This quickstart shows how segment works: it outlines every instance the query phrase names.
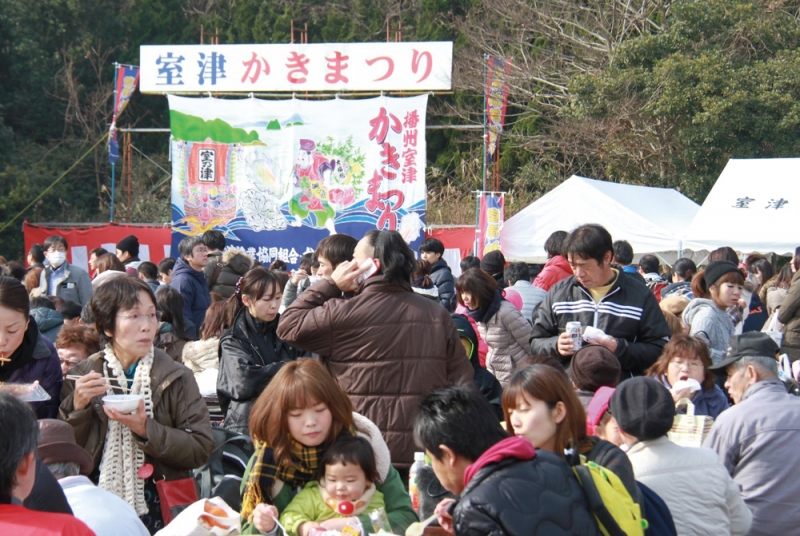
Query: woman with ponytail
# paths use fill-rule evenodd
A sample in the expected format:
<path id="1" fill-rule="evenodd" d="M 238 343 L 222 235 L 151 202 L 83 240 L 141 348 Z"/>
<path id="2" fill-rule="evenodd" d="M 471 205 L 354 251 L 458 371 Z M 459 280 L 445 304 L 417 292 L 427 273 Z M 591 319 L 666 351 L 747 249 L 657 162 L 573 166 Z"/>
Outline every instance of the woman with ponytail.
<path id="1" fill-rule="evenodd" d="M 697 273 L 692 281 L 692 291 L 695 297 L 683 312 L 683 322 L 690 327 L 689 334 L 702 339 L 708 344 L 713 363 L 716 364 L 724 358 L 730 339 L 734 333 L 734 323 L 726 311 L 740 300 L 745 281 L 744 276 L 735 263 L 728 261 L 712 261 L 705 269 Z"/>
<path id="2" fill-rule="evenodd" d="M 222 412 L 225 416 L 224 427 L 242 434 L 247 434 L 252 405 L 270 381 L 284 364 L 295 359 L 301 352 L 282 341 L 276 333 L 282 296 L 282 288 L 276 274 L 259 266 L 247 272 L 236 284 L 234 293 L 226 302 L 226 316 L 231 327 L 221 338 L 219 349 L 220 358 L 217 391 Z"/>

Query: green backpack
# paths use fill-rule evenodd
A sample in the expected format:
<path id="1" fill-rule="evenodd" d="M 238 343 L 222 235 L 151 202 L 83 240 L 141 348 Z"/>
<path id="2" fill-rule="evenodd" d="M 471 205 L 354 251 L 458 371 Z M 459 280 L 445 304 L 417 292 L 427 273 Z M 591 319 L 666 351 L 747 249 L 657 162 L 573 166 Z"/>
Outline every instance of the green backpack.
<path id="1" fill-rule="evenodd" d="M 604 536 L 643 536 L 645 530 L 648 526 L 647 522 L 642 516 L 640 505 L 634 502 L 631 496 L 618 476 L 611 471 L 591 461 L 586 461 L 585 456 L 580 456 L 578 464 L 572 466 L 574 472 L 585 493 L 589 505 L 601 531 Z"/>

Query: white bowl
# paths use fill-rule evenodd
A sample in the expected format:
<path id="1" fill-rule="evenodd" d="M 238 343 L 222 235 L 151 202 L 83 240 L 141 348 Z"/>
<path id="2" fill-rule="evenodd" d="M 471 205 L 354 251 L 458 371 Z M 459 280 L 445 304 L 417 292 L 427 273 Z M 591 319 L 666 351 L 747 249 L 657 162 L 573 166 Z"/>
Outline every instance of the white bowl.
<path id="1" fill-rule="evenodd" d="M 123 413 L 135 413 L 139 405 L 139 401 L 144 399 L 143 395 L 137 394 L 123 394 L 119 395 L 107 395 L 102 398 L 104 405 L 117 410 Z"/>

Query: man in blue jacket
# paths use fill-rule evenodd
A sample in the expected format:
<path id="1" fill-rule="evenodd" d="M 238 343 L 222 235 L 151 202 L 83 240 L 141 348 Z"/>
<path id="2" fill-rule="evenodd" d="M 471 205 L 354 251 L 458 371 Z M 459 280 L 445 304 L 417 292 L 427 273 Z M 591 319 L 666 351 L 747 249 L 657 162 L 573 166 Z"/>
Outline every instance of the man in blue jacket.
<path id="1" fill-rule="evenodd" d="M 203 323 L 207 310 L 211 304 L 210 292 L 202 269 L 208 264 L 208 247 L 204 244 L 202 236 L 191 236 L 183 239 L 178 246 L 180 258 L 176 260 L 173 270 L 170 286 L 178 291 L 184 299 L 184 318 L 191 321 L 196 327 L 195 332 L 189 334 L 195 339 L 199 338 L 196 331 Z"/>

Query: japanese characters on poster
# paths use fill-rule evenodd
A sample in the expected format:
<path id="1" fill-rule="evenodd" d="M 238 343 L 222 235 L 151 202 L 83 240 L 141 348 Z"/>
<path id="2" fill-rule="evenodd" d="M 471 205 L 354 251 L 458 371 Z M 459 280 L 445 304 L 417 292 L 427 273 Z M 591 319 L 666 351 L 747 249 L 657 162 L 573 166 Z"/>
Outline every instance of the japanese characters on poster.
<path id="1" fill-rule="evenodd" d="M 224 232 L 228 246 L 246 249 L 258 262 L 269 263 L 279 259 L 295 268 L 304 252 L 313 251 L 320 239 L 337 232 L 360 238 L 370 229 L 397 229 L 410 244 L 423 238 L 426 201 L 425 170 L 426 155 L 425 130 L 427 95 L 404 98 L 381 97 L 355 100 L 337 99 L 315 101 L 295 99 L 282 100 L 190 98 L 169 95 L 173 169 L 172 190 L 173 248 L 186 235 L 198 235 L 213 228 Z"/>
<path id="2" fill-rule="evenodd" d="M 452 42 L 410 42 L 408 43 L 284 44 L 190 45 L 154 45 L 140 47 L 141 89 L 142 93 L 324 91 L 447 90 L 451 89 L 452 53 Z"/>
<path id="3" fill-rule="evenodd" d="M 479 205 L 478 226 L 476 229 L 476 240 L 477 244 L 476 255 L 480 258 L 491 251 L 501 249 L 502 231 L 504 219 L 504 193 L 480 192 Z"/>

